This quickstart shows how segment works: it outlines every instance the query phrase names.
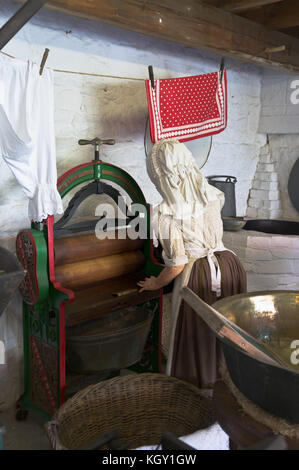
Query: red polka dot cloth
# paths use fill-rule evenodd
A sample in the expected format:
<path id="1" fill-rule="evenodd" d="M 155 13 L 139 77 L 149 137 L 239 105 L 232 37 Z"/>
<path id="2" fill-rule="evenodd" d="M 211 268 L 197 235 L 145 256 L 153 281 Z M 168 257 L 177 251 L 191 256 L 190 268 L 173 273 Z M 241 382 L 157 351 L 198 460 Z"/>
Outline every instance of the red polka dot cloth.
<path id="1" fill-rule="evenodd" d="M 155 143 L 160 140 L 170 138 L 174 138 L 182 142 L 219 133 L 225 129 L 227 124 L 227 84 L 226 71 L 224 71 L 222 81 L 220 84 L 220 71 L 202 75 L 170 79 L 155 80 L 155 87 L 153 90 L 150 80 L 146 80 L 146 88 L 149 113 L 150 133 L 152 142 Z"/>

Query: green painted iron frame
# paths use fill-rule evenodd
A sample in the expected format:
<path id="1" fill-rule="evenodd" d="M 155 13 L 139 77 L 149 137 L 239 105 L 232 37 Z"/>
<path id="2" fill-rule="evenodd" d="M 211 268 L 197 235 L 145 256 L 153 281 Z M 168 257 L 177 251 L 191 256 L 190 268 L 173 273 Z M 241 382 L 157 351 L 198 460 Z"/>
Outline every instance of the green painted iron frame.
<path id="1" fill-rule="evenodd" d="M 74 296 L 73 292 L 64 288 L 55 279 L 53 230 L 54 224 L 53 216 L 49 216 L 42 224 L 32 223 L 31 229 L 26 230 L 32 241 L 33 247 L 35 278 L 36 283 L 31 299 L 23 302 L 24 360 L 24 374 L 25 378 L 24 393 L 17 402 L 17 419 L 25 419 L 29 410 L 34 410 L 48 419 L 65 400 L 66 385 L 65 342 L 65 307 L 67 302 L 73 300 Z M 126 172 L 120 168 L 110 164 L 98 161 L 80 165 L 63 174 L 58 180 L 57 187 L 62 199 L 71 189 L 91 180 L 107 180 L 115 183 L 126 192 L 134 203 L 144 204 L 147 210 L 147 239 L 144 246 L 144 251 L 146 262 L 143 271 L 145 275 L 158 275 L 163 266 L 154 260 L 150 223 L 150 205 L 146 203 L 145 197 L 136 181 Z M 137 372 L 159 372 L 161 365 L 161 343 L 162 290 L 160 296 L 138 305 L 145 305 L 154 312 L 154 316 L 147 346 L 144 354 L 140 362 L 130 368 Z M 27 255 L 18 253 L 20 261 Z"/>

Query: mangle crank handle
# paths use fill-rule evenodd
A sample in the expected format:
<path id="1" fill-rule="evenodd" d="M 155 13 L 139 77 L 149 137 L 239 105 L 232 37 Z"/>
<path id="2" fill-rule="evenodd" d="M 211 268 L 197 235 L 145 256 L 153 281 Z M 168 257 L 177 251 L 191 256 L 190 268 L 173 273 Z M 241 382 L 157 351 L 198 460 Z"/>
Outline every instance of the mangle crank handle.
<path id="1" fill-rule="evenodd" d="M 79 145 L 99 145 L 99 146 L 104 144 L 109 145 L 113 145 L 115 144 L 115 140 L 113 139 L 101 139 L 97 137 L 97 138 L 91 140 L 81 139 L 78 142 Z"/>
<path id="2" fill-rule="evenodd" d="M 92 145 L 94 146 L 95 156 L 95 161 L 99 161 L 100 160 L 99 155 L 99 147 L 102 145 L 113 145 L 115 144 L 115 140 L 113 139 L 102 139 L 98 137 L 95 138 L 91 140 L 81 139 L 78 142 L 79 145 Z"/>

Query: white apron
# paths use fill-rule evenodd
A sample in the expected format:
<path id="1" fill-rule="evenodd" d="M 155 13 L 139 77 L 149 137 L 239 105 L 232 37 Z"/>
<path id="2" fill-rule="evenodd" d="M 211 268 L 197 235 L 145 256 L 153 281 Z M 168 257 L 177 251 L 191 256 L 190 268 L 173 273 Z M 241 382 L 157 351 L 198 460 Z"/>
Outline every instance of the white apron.
<path id="1" fill-rule="evenodd" d="M 197 259 L 207 257 L 211 272 L 211 279 L 212 291 L 216 293 L 217 297 L 220 297 L 221 293 L 221 273 L 218 261 L 214 253 L 220 251 L 231 251 L 224 247 L 223 242 L 216 249 L 210 250 L 204 250 L 195 257 L 197 258 L 190 258 L 181 273 L 175 278 L 173 291 L 172 295 L 170 327 L 167 364 L 166 367 L 166 374 L 170 376 L 172 367 L 174 350 L 174 342 L 177 322 L 182 299 L 180 290 L 188 285 L 193 266 Z"/>

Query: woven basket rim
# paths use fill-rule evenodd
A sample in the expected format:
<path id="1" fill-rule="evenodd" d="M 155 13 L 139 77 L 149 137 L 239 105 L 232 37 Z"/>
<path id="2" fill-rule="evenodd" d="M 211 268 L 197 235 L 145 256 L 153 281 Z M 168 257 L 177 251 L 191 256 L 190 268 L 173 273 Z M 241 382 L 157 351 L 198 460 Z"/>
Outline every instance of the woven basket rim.
<path id="1" fill-rule="evenodd" d="M 170 382 L 175 383 L 184 387 L 191 392 L 205 399 L 207 399 L 203 392 L 199 388 L 194 385 L 177 378 L 169 376 L 165 374 L 157 373 L 142 373 L 138 374 L 130 374 L 123 376 L 119 376 L 90 385 L 83 389 L 79 391 L 65 402 L 56 412 L 55 417 L 57 419 L 67 405 L 69 405 L 74 401 L 78 402 L 81 398 L 86 397 L 90 393 L 95 390 L 97 390 L 109 388 L 115 384 L 121 383 L 132 382 L 136 383 L 144 380 L 144 378 L 150 378 L 166 382 Z"/>
<path id="2" fill-rule="evenodd" d="M 77 393 L 63 404 L 54 416 L 48 427 L 48 435 L 54 448 L 78 444 L 79 448 L 83 441 L 88 441 L 87 434 L 92 438 L 99 433 L 100 428 L 107 432 L 115 427 L 120 431 L 123 438 L 127 437 L 128 442 L 141 442 L 141 446 L 148 439 L 147 444 L 156 444 L 165 430 L 172 432 L 178 436 L 186 435 L 211 425 L 215 420 L 211 397 L 207 397 L 204 392 L 194 385 L 177 378 L 168 376 L 164 374 L 147 372 L 139 374 L 131 374 L 116 377 L 90 385 Z"/>

